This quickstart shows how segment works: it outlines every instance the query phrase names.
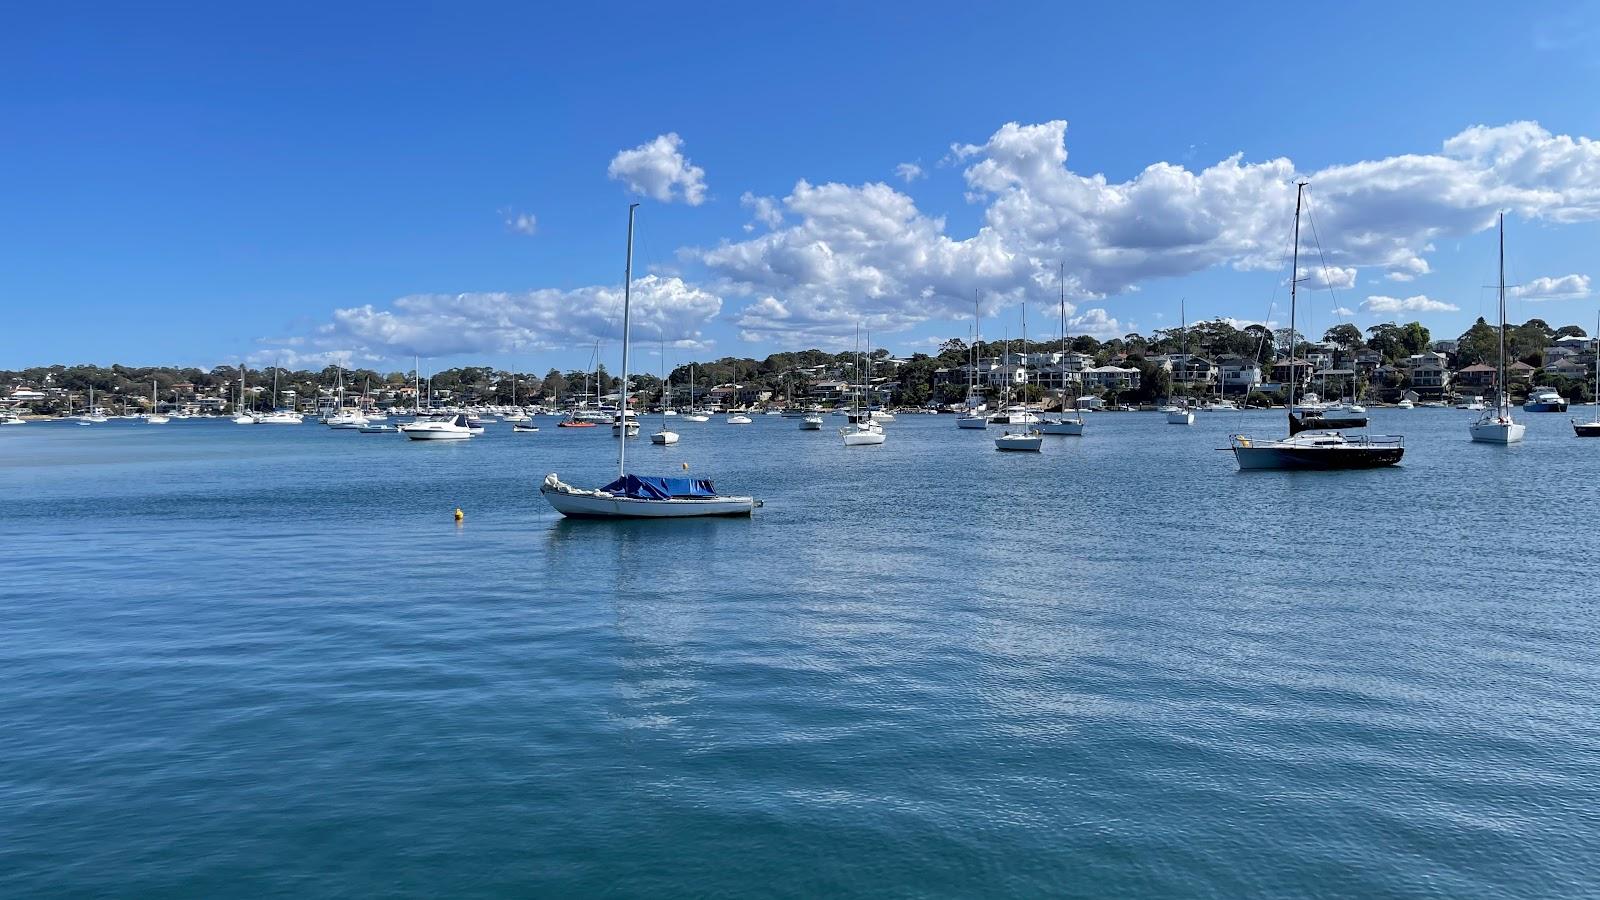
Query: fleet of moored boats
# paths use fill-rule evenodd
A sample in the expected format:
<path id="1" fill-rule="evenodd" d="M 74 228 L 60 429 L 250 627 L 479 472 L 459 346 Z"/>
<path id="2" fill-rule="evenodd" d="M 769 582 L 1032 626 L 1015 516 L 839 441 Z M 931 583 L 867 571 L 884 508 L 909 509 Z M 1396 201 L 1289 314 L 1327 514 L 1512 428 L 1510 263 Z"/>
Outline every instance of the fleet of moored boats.
<path id="1" fill-rule="evenodd" d="M 1366 427 L 1365 409 L 1353 403 L 1323 403 L 1312 394 L 1297 399 L 1292 381 L 1286 407 L 1288 434 L 1280 439 L 1231 434 L 1229 447 L 1240 469 L 1321 470 L 1385 467 L 1400 463 L 1405 451 L 1403 436 L 1347 436 L 1341 429 Z M 672 518 L 750 515 L 762 502 L 752 496 L 719 494 L 709 479 L 637 475 L 626 470 L 627 439 L 618 440 L 618 478 L 602 487 L 587 489 L 567 484 L 552 472 L 540 484 L 540 494 L 561 515 L 580 518 Z M 514 433 L 538 432 L 535 414 L 558 414 L 555 410 L 520 405 L 414 411 L 409 422 L 390 424 L 387 414 L 345 405 L 342 372 L 334 406 L 313 419 L 288 409 L 240 413 L 231 420 L 240 425 L 297 424 L 315 420 L 332 429 L 374 433 L 397 433 L 416 441 L 463 441 L 484 433 L 486 424 L 504 421 Z M 1099 398 L 1082 397 L 1056 414 L 1042 416 L 1028 405 L 1010 403 L 1009 389 L 998 411 L 988 410 L 975 384 L 969 383 L 967 404 L 954 421 L 958 429 L 1005 428 L 993 442 L 998 451 L 1042 452 L 1045 435 L 1084 436 L 1086 429 L 1084 412 L 1101 409 Z M 610 425 L 613 435 L 624 438 L 640 433 L 641 424 L 627 394 L 631 315 L 631 275 L 635 204 L 629 207 L 622 350 L 622 391 L 619 407 L 578 405 L 565 413 L 557 428 L 585 428 Z M 1491 408 L 1478 396 L 1457 408 L 1483 412 L 1468 428 L 1471 441 L 1506 445 L 1523 441 L 1527 426 L 1514 420 L 1509 396 L 1498 391 Z M 838 431 L 844 446 L 877 446 L 888 441 L 884 423 L 893 421 L 896 413 L 862 404 L 860 391 L 854 391 L 851 405 L 831 412 L 848 420 Z M 689 422 L 708 422 L 713 412 L 694 406 L 686 410 L 660 409 L 660 426 L 651 436 L 652 445 L 675 445 L 682 437 L 668 426 L 671 416 Z M 1160 411 L 1171 425 L 1193 425 L 1196 411 L 1238 411 L 1232 401 L 1192 404 L 1180 397 Z M 1501 341 L 1497 383 L 1506 384 L 1505 329 L 1504 216 L 1499 223 Z M 763 413 L 798 418 L 800 431 L 821 431 L 827 409 L 790 407 Z M 1536 388 L 1524 405 L 1526 412 L 1565 412 L 1568 403 L 1553 391 Z M 67 417 L 84 426 L 107 422 L 111 417 L 95 403 L 92 388 L 87 410 Z M 1299 228 L 1305 184 L 1297 184 L 1292 272 L 1298 272 Z M 1600 405 L 1591 422 L 1572 421 L 1577 437 L 1600 437 Z M 157 425 L 192 416 L 152 414 L 121 416 Z M 726 410 L 726 425 L 753 425 L 749 410 Z M 1295 328 L 1298 278 L 1290 278 L 1290 334 Z M 857 383 L 866 384 L 871 375 L 857 344 Z M 0 411 L 0 425 L 19 425 L 27 422 L 11 411 Z M 1595 394 L 1600 398 L 1600 361 L 1596 359 Z M 919 408 L 901 414 L 934 412 Z"/>

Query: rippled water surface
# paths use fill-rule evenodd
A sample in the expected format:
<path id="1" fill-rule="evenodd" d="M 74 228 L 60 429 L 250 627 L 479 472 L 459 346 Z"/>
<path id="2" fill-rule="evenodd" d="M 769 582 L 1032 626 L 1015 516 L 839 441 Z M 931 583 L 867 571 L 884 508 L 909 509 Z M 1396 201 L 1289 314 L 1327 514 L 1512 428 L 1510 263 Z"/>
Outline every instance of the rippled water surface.
<path id="1" fill-rule="evenodd" d="M 659 896 L 1570 897 L 1600 895 L 1600 628 L 1596 628 L 1600 442 L 1572 438 L 1565 415 L 1531 416 L 1527 443 L 1510 449 L 1469 444 L 1464 411 L 1376 411 L 1377 428 L 1408 435 L 1403 468 L 1354 473 L 1239 473 L 1222 447 L 1230 430 L 1282 433 L 1278 416 L 1204 414 L 1188 429 L 1147 414 L 1092 415 L 1086 438 L 1048 438 L 1044 454 L 1005 454 L 947 417 L 901 417 L 884 447 L 853 448 L 774 416 L 746 427 L 680 422 L 677 447 L 629 442 L 634 472 L 691 471 L 767 501 L 754 519 L 624 524 L 561 521 L 535 493 L 546 471 L 590 486 L 615 474 L 614 439 L 602 428 L 513 435 L 504 423 L 472 442 L 428 444 L 307 426 L 37 424 L 0 430 L 0 893 L 9 896 Z"/>

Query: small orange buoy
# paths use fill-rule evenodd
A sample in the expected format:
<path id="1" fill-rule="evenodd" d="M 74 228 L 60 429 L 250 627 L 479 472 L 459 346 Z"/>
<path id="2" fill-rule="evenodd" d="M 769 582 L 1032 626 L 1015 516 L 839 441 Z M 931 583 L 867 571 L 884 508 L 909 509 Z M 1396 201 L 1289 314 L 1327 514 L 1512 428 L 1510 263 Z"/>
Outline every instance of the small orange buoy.
<path id="1" fill-rule="evenodd" d="M 464 511 L 458 507 L 454 512 L 454 520 L 459 523 L 464 520 Z"/>

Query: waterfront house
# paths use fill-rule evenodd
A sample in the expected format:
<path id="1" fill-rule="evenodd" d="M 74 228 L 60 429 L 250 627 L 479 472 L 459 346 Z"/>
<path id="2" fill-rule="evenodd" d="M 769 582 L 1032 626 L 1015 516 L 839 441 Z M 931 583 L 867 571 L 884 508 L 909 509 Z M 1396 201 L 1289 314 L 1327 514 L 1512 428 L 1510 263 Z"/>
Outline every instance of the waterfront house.
<path id="1" fill-rule="evenodd" d="M 1444 354 L 1433 352 L 1410 356 L 1411 366 L 1411 387 L 1425 396 L 1441 397 L 1450 384 L 1451 376 Z"/>
<path id="2" fill-rule="evenodd" d="M 1292 359 L 1286 358 L 1280 358 L 1274 362 L 1272 370 L 1273 380 L 1278 383 L 1285 384 L 1294 381 L 1302 385 L 1306 383 L 1312 368 L 1311 360 L 1296 357 Z"/>
<path id="3" fill-rule="evenodd" d="M 1118 390 L 1139 388 L 1140 382 L 1140 372 L 1137 368 L 1107 365 L 1089 368 L 1084 374 L 1085 387 L 1091 389 L 1113 389 Z"/>
<path id="4" fill-rule="evenodd" d="M 1497 371 L 1496 367 L 1480 363 L 1465 367 L 1454 374 L 1454 381 L 1458 387 L 1465 389 L 1487 389 L 1493 387 Z"/>
<path id="5" fill-rule="evenodd" d="M 1230 354 L 1219 357 L 1218 364 L 1221 389 L 1226 392 L 1244 394 L 1262 383 L 1262 369 L 1256 361 Z"/>

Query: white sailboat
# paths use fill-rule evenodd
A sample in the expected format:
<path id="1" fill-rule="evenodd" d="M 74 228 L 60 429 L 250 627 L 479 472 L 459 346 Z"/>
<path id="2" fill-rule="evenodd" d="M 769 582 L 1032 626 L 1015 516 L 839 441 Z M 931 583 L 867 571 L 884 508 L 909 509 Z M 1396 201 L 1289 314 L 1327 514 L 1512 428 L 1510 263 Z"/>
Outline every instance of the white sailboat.
<path id="1" fill-rule="evenodd" d="M 1042 432 L 1035 427 L 1017 430 L 1009 429 L 995 439 L 996 450 L 1004 451 L 1022 451 L 1037 452 L 1042 450 Z M 1011 378 L 1008 372 L 1006 380 L 1005 394 L 1008 413 L 1016 407 L 1009 406 Z M 1026 339 L 1025 307 L 1024 308 L 1022 330 L 1022 341 L 1025 359 L 1027 346 Z M 1007 340 L 1003 358 L 1010 359 L 1009 344 Z M 1017 422 L 1018 418 L 1014 414 L 1007 417 L 1010 421 Z M 1026 372 L 1026 363 L 1022 371 Z"/>
<path id="2" fill-rule="evenodd" d="M 1193 410 L 1189 408 L 1187 398 L 1182 396 L 1178 400 L 1165 409 L 1167 425 L 1191 425 L 1195 422 Z M 1186 311 L 1184 307 L 1184 302 L 1180 300 L 1180 308 L 1182 343 L 1183 371 L 1180 377 L 1186 379 L 1189 368 L 1187 337 Z M 1181 392 L 1183 381 L 1175 381 Z"/>
<path id="3" fill-rule="evenodd" d="M 88 407 L 80 418 L 80 421 L 85 424 L 96 424 L 108 422 L 108 418 L 100 408 L 96 405 L 95 398 L 95 389 L 91 384 L 90 389 L 89 403 Z"/>
<path id="4" fill-rule="evenodd" d="M 596 490 L 576 488 L 561 481 L 556 473 L 547 474 L 540 487 L 540 493 L 555 510 L 568 517 L 606 519 L 643 518 L 676 518 L 722 516 L 748 516 L 762 503 L 753 497 L 719 495 L 710 480 L 681 477 L 676 478 L 630 475 L 626 469 L 626 440 L 618 440 L 618 479 Z M 627 410 L 631 312 L 631 268 L 636 203 L 629 206 L 627 247 L 624 291 L 621 408 Z"/>
<path id="5" fill-rule="evenodd" d="M 1068 411 L 1066 398 L 1067 388 L 1066 372 L 1062 372 L 1061 415 L 1057 418 L 1043 418 L 1039 424 L 1039 431 L 1043 434 L 1074 436 L 1082 436 L 1084 432 L 1084 422 L 1082 412 L 1074 401 L 1072 409 Z M 1060 289 L 1060 342 L 1062 359 L 1064 366 L 1067 355 L 1064 264 L 1062 264 L 1059 277 Z"/>
<path id="6" fill-rule="evenodd" d="M 851 391 L 852 407 L 849 416 L 849 424 L 839 429 L 844 446 L 873 446 L 885 443 L 886 433 L 881 423 L 873 419 L 862 404 L 863 395 L 868 378 L 864 373 L 860 343 L 860 330 L 858 325 L 855 350 L 856 362 L 855 383 Z"/>
<path id="7" fill-rule="evenodd" d="M 679 440 L 679 434 L 668 429 L 666 420 L 671 393 L 665 351 L 664 332 L 661 343 L 662 388 L 661 401 L 662 418 L 660 430 L 651 435 L 651 444 L 661 446 L 676 444 Z"/>
<path id="8" fill-rule="evenodd" d="M 968 354 L 969 383 L 964 402 L 964 410 L 956 421 L 957 428 L 979 430 L 986 429 L 988 424 L 987 409 L 981 393 L 977 388 L 977 373 L 979 362 L 979 345 L 981 341 L 981 299 L 974 302 L 975 311 L 972 335 L 973 341 Z"/>
<path id="9" fill-rule="evenodd" d="M 157 383 L 154 379 L 152 382 L 152 399 L 151 412 L 145 418 L 146 424 L 157 425 L 161 425 L 168 424 L 170 420 L 168 416 L 160 414 L 158 410 L 157 389 Z"/>
<path id="10" fill-rule="evenodd" d="M 709 422 L 709 416 L 698 407 L 696 396 L 696 373 L 695 364 L 691 363 L 690 372 L 691 392 L 689 409 L 681 416 L 685 421 L 694 422 Z"/>
<path id="11" fill-rule="evenodd" d="M 1591 399 L 1595 408 L 1595 415 L 1593 420 L 1589 422 L 1572 421 L 1576 437 L 1600 437 L 1600 352 L 1596 352 L 1595 366 L 1595 393 Z M 1600 316 L 1597 316 L 1597 330 L 1595 334 L 1595 341 L 1600 343 Z M 1596 350 L 1600 351 L 1600 345 Z"/>
<path id="12" fill-rule="evenodd" d="M 247 369 L 242 362 L 240 368 L 239 393 L 239 400 L 236 414 L 232 420 L 234 424 L 243 425 L 254 425 L 257 419 L 247 408 L 246 397 L 247 393 L 246 380 Z"/>
<path id="13" fill-rule="evenodd" d="M 1498 243 L 1499 273 L 1498 283 L 1499 323 L 1499 349 L 1495 404 L 1493 410 L 1486 410 L 1483 416 L 1468 427 L 1472 442 L 1503 444 L 1520 443 L 1525 437 L 1526 425 L 1514 422 L 1506 379 L 1506 297 L 1504 267 L 1504 216 L 1502 212 L 1498 219 Z"/>

